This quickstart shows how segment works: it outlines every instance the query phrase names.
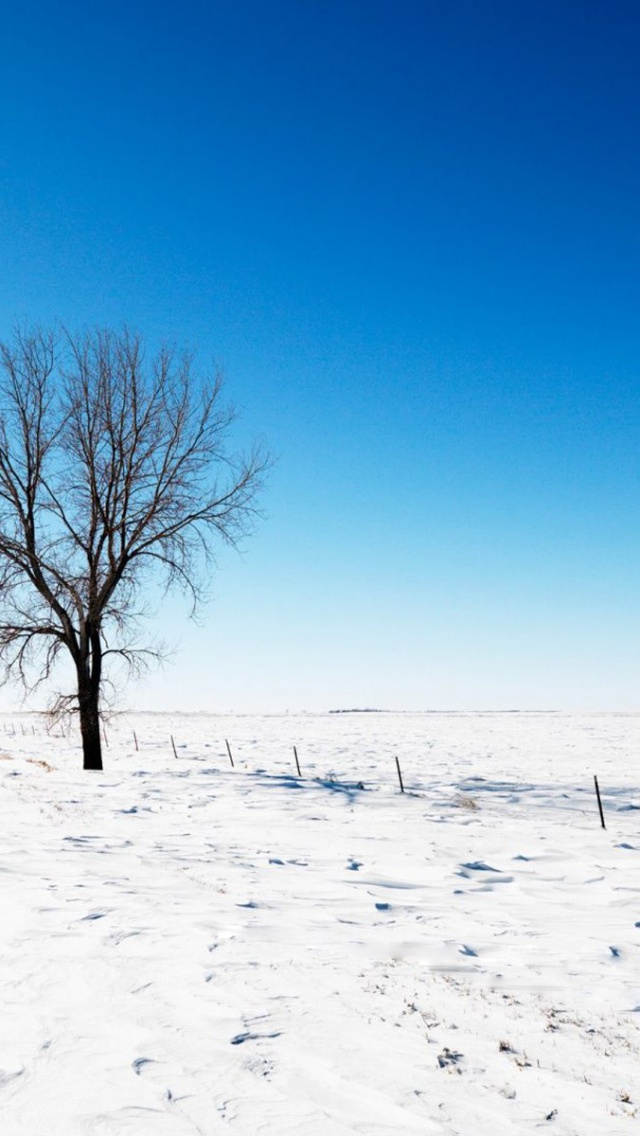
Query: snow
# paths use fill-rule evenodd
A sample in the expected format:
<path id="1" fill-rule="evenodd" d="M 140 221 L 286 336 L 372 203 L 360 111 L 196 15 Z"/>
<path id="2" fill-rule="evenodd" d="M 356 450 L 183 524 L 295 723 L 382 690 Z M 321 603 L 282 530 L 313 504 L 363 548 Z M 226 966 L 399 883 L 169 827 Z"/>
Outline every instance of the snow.
<path id="1" fill-rule="evenodd" d="M 637 1073 L 640 1036 L 640 715 L 354 713 L 274 716 L 132 715 L 109 723 L 104 773 L 83 773 L 77 739 L 46 731 L 43 717 L 0 716 L 0 1111 L 2 1136 L 345 1136 L 354 1132 L 372 1136 L 497 1136 L 544 1131 L 562 1136 L 620 1136 L 637 1128 L 640 1098 Z M 608 828 L 601 829 L 592 775 L 599 777 Z M 400 794 L 394 757 L 400 761 L 406 792 Z M 298 753 L 303 778 L 296 777 L 293 745 Z"/>

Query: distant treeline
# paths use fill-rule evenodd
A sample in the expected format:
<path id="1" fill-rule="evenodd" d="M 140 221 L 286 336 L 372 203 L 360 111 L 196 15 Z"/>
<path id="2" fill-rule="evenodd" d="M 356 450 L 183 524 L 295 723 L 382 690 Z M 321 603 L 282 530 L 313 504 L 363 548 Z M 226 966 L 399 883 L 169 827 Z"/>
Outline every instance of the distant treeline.
<path id="1" fill-rule="evenodd" d="M 334 714 L 366 713 L 390 713 L 387 710 L 375 708 L 348 708 L 346 709 L 335 709 L 329 710 L 329 713 Z"/>

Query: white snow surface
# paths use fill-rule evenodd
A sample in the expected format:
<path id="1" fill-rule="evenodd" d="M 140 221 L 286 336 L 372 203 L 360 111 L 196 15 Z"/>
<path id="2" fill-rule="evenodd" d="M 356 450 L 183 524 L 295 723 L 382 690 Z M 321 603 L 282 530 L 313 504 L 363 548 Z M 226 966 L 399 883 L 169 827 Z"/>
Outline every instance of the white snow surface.
<path id="1" fill-rule="evenodd" d="M 621 1136 L 638 1130 L 640 1113 L 640 715 L 347 713 L 343 714 L 246 716 L 136 714 L 109 723 L 104 773 L 83 773 L 76 735 L 63 736 L 37 715 L 0 716 L 0 1131 L 3 1136 L 329 1136 L 508 1136 L 547 1131 L 558 1136 Z M 607 827 L 601 829 L 592 775 L 599 776 Z M 406 792 L 399 793 L 395 756 L 400 761 Z"/>

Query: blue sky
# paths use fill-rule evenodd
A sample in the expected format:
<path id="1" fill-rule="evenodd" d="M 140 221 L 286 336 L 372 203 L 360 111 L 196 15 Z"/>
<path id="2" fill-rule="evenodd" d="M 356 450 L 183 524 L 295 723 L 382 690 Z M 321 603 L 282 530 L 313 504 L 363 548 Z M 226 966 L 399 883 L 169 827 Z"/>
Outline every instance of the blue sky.
<path id="1" fill-rule="evenodd" d="M 0 80 L 0 336 L 21 319 L 74 325 L 130 323 L 156 343 L 162 336 L 197 347 L 203 366 L 215 359 L 242 414 L 238 439 L 262 433 L 278 458 L 263 504 L 268 516 L 240 556 L 223 551 L 212 602 L 195 628 L 178 601 L 163 605 L 164 633 L 177 647 L 174 664 L 126 693 L 127 704 L 153 708 L 268 710 L 341 707 L 638 709 L 640 701 L 640 256 L 640 6 L 630 2 L 511 0 L 241 0 L 87 5 L 69 1 L 16 4 L 3 13 L 3 65 Z"/>

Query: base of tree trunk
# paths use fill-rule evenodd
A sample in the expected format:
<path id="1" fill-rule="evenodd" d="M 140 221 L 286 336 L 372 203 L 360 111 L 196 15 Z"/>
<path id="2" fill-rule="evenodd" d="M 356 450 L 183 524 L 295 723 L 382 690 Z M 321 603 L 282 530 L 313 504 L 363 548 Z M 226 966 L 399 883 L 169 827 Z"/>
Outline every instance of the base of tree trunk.
<path id="1" fill-rule="evenodd" d="M 97 703 L 97 698 L 89 697 L 80 698 L 80 723 L 83 751 L 83 770 L 103 771 L 100 725 L 100 718 Z"/>
<path id="2" fill-rule="evenodd" d="M 87 754 L 85 750 L 83 757 L 83 770 L 94 770 L 101 771 L 103 770 L 103 766 L 101 754 L 96 755 L 92 753 Z"/>

